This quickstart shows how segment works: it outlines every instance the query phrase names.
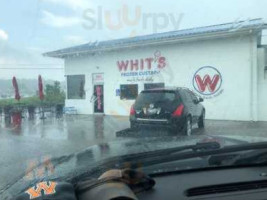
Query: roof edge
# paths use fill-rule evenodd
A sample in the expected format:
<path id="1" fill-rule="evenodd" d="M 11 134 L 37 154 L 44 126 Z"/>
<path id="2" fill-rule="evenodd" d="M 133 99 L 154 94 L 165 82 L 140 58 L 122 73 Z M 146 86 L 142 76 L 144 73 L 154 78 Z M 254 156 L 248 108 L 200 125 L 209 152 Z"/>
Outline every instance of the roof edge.
<path id="1" fill-rule="evenodd" d="M 59 58 L 65 58 L 63 57 L 79 54 L 93 53 L 97 51 L 108 51 L 127 48 L 130 47 L 140 47 L 146 45 L 157 43 L 165 43 L 169 41 L 173 41 L 188 40 L 195 38 L 200 38 L 210 37 L 206 39 L 211 39 L 215 37 L 215 36 L 232 35 L 239 33 L 245 33 L 251 30 L 260 30 L 267 29 L 267 24 L 265 24 L 261 18 L 251 20 L 247 21 L 241 21 L 210 26 L 199 27 L 187 29 L 185 29 L 178 31 L 163 32 L 163 33 L 140 36 L 135 37 L 131 38 L 124 38 L 120 39 L 112 40 L 101 41 L 100 43 L 96 42 L 91 44 L 89 43 L 75 46 L 54 51 L 48 52 L 41 54 L 44 56 Z M 221 26 L 229 26 L 224 31 L 217 28 Z M 102 47 L 97 44 L 104 44 L 108 43 Z M 112 47 L 112 43 L 117 44 Z M 183 33 L 191 33 L 189 34 L 181 34 Z M 205 32 L 206 29 L 210 31 Z M 124 43 L 122 42 L 127 41 Z M 82 50 L 80 49 L 85 48 Z"/>

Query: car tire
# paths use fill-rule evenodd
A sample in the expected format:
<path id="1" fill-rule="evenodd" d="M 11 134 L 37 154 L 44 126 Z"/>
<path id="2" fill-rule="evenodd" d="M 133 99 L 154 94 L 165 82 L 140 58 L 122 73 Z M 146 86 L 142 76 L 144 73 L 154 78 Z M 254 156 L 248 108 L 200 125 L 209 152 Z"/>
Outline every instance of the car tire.
<path id="1" fill-rule="evenodd" d="M 192 135 L 192 121 L 190 116 L 188 116 L 185 121 L 184 127 L 183 130 L 183 135 L 190 136 Z"/>
<path id="2" fill-rule="evenodd" d="M 205 111 L 203 110 L 201 117 L 199 119 L 198 124 L 198 128 L 204 128 L 205 126 Z"/>

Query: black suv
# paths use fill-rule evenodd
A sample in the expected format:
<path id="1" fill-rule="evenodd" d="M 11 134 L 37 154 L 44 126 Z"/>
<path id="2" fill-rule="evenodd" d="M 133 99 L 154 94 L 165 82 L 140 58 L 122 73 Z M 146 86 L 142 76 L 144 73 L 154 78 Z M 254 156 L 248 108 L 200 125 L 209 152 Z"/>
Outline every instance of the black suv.
<path id="1" fill-rule="evenodd" d="M 199 102 L 203 102 L 203 99 L 199 97 L 190 90 L 186 88 L 158 88 L 160 89 L 143 90 L 138 96 L 134 104 L 131 108 L 130 113 L 130 123 L 132 129 L 136 129 L 147 125 L 162 126 L 170 128 L 174 133 L 179 133 L 181 132 L 186 135 L 190 136 L 192 132 L 192 125 L 197 123 L 199 128 L 204 128 L 205 112 L 205 107 Z"/>

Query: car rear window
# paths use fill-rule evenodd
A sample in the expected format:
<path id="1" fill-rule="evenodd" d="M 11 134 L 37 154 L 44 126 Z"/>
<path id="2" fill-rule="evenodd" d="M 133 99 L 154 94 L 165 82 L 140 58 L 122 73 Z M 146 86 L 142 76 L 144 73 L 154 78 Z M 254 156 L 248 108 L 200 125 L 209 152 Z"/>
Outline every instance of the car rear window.
<path id="1" fill-rule="evenodd" d="M 178 99 L 175 92 L 173 91 L 145 91 L 141 92 L 136 101 L 135 106 L 136 109 L 142 109 L 143 107 L 147 107 L 151 104 L 154 104 L 155 107 L 173 107 L 170 105 L 176 106 L 179 100 Z"/>

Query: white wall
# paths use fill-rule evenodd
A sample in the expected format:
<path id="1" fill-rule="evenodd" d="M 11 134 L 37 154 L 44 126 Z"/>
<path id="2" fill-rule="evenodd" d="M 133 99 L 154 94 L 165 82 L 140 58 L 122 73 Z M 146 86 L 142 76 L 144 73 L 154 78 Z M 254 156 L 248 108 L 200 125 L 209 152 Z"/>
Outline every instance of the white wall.
<path id="1" fill-rule="evenodd" d="M 258 117 L 259 121 L 267 121 L 267 71 L 264 70 L 264 67 L 267 66 L 266 53 L 264 48 L 259 48 L 258 51 Z"/>
<path id="2" fill-rule="evenodd" d="M 131 49 L 104 53 L 100 55 L 90 56 L 82 58 L 70 58 L 65 60 L 65 75 L 86 74 L 86 100 L 66 100 L 66 106 L 76 106 L 79 113 L 86 114 L 93 114 L 93 106 L 90 102 L 90 98 L 92 94 L 92 73 L 104 73 L 104 102 L 105 114 L 120 115 L 128 115 L 130 107 L 133 103 L 133 101 L 120 100 L 120 98 L 115 96 L 116 89 L 119 89 L 120 84 L 127 83 L 125 78 L 122 78 L 116 64 L 118 60 L 136 59 L 141 58 L 151 57 L 156 50 L 160 50 L 163 56 L 167 57 L 168 65 L 161 74 L 161 76 L 155 77 L 154 82 L 165 82 L 165 86 L 184 86 L 193 89 L 192 81 L 194 73 L 202 66 L 212 66 L 216 68 L 221 72 L 223 80 L 222 85 L 223 93 L 215 98 L 205 100 L 203 104 L 205 105 L 208 119 L 235 120 L 252 120 L 251 75 L 251 66 L 253 62 L 251 55 L 251 46 L 256 47 L 256 40 L 250 40 L 250 36 L 244 36 L 240 37 L 236 37 L 220 39 L 214 39 L 203 41 L 164 45 L 155 47 L 151 47 L 136 49 Z M 139 93 L 143 88 L 143 83 L 139 83 Z"/>

